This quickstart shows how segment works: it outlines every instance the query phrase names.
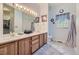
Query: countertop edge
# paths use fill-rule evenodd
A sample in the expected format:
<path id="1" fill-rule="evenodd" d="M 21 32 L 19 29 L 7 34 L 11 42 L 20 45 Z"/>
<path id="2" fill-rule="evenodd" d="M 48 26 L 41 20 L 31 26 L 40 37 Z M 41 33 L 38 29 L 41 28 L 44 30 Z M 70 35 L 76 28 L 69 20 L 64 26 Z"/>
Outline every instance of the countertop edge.
<path id="1" fill-rule="evenodd" d="M 43 34 L 48 32 L 43 32 L 34 34 L 33 33 L 29 35 L 30 34 L 25 34 L 26 36 L 19 38 L 13 38 L 13 41 L 11 37 L 9 41 L 9 39 L 4 40 L 3 38 L 4 41 L 0 42 L 0 46 L 3 45 L 10 43 L 21 40 L 27 38 L 38 35 Z M 28 35 L 28 36 L 27 37 L 27 35 Z M 1 40 L 0 39 L 0 41 L 1 41 Z"/>

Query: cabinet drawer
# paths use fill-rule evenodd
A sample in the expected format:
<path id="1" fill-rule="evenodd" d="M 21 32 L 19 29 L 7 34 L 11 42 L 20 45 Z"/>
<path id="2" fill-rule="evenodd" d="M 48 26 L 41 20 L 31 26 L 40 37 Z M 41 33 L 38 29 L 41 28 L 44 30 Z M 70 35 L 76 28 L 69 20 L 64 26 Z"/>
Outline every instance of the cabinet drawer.
<path id="1" fill-rule="evenodd" d="M 33 44 L 39 43 L 39 39 L 35 39 L 37 40 L 33 40 L 32 43 Z"/>
<path id="2" fill-rule="evenodd" d="M 34 52 L 39 48 L 39 44 L 36 44 L 32 45 L 32 54 Z"/>
<path id="3" fill-rule="evenodd" d="M 33 35 L 32 40 L 38 39 L 40 37 L 38 36 L 34 36 Z"/>

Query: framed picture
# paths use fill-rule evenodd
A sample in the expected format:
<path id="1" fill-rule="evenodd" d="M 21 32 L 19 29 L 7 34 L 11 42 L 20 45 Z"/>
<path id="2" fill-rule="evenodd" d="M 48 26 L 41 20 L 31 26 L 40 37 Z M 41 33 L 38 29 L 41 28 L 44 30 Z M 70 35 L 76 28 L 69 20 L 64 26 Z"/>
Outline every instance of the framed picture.
<path id="1" fill-rule="evenodd" d="M 36 17 L 34 21 L 35 23 L 39 23 L 40 17 Z"/>
<path id="2" fill-rule="evenodd" d="M 42 21 L 43 22 L 47 22 L 47 15 L 43 15 L 42 17 L 41 15 Z"/>

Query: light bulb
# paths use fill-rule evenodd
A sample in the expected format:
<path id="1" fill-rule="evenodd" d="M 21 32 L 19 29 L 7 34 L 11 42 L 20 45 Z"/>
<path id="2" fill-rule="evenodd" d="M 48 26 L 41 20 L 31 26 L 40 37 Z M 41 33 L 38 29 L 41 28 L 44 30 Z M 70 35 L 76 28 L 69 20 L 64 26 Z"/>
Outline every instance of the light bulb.
<path id="1" fill-rule="evenodd" d="M 18 4 L 14 4 L 16 5 L 17 8 L 18 6 Z"/>
<path id="2" fill-rule="evenodd" d="M 25 6 L 23 9 L 26 10 Z"/>
<path id="3" fill-rule="evenodd" d="M 28 11 L 29 11 L 28 7 L 27 10 Z"/>
<path id="4" fill-rule="evenodd" d="M 22 8 L 22 6 L 19 7 Z"/>

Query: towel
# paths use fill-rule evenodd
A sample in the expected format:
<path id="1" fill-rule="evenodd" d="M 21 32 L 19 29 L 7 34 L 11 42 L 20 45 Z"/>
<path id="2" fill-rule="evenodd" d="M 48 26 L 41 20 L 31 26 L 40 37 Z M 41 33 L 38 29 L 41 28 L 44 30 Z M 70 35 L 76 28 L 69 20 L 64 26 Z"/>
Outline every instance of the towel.
<path id="1" fill-rule="evenodd" d="M 72 48 L 76 47 L 76 20 L 74 15 L 72 15 L 71 18 L 71 24 L 70 29 L 68 34 L 67 43 L 66 41 L 67 46 L 74 47 Z"/>

